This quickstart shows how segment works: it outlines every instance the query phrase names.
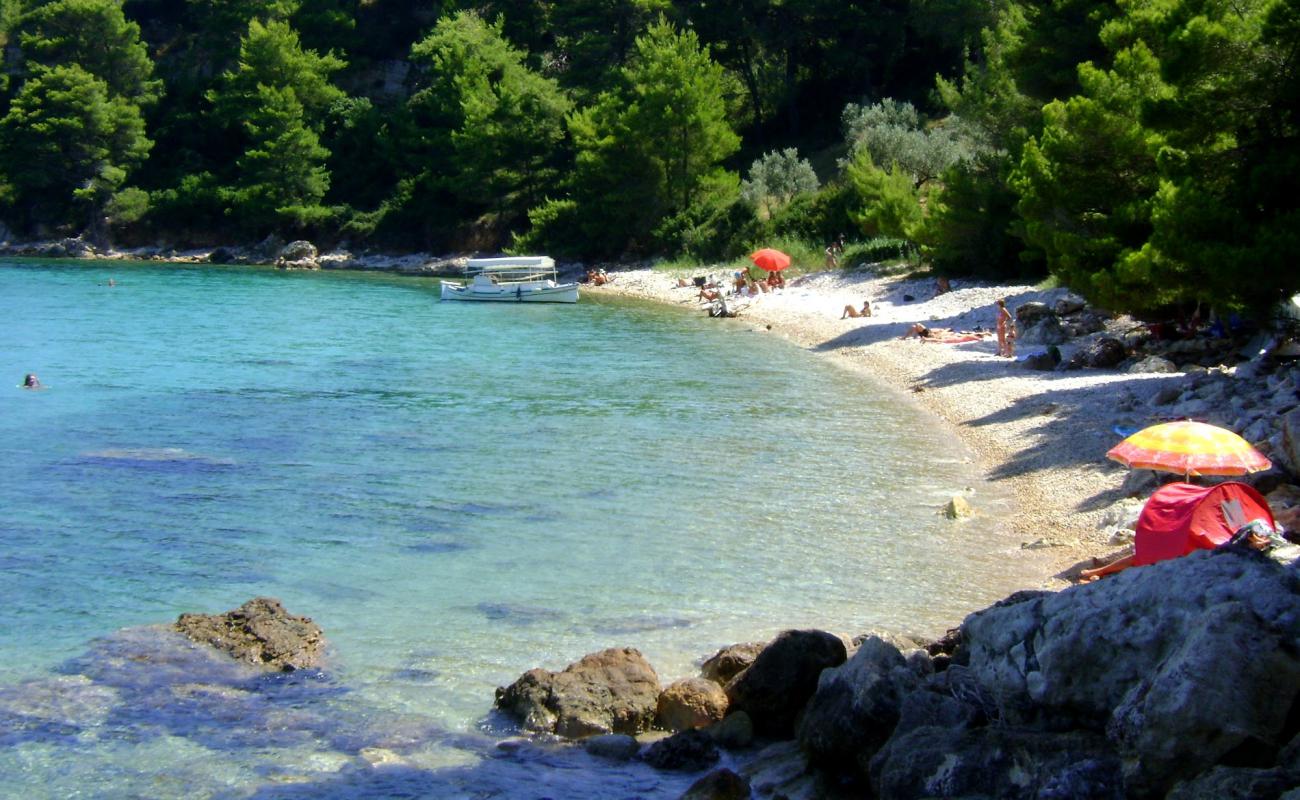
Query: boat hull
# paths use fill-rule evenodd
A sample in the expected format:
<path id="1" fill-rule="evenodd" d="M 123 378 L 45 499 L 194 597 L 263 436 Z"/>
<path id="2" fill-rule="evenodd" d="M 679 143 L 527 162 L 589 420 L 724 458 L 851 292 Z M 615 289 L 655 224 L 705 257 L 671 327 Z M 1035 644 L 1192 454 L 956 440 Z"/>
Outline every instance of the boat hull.
<path id="1" fill-rule="evenodd" d="M 483 302 L 576 303 L 578 299 L 578 283 L 548 285 L 542 284 L 510 284 L 487 287 L 472 285 L 463 285 L 445 280 L 441 286 L 441 300 L 449 300 Z"/>

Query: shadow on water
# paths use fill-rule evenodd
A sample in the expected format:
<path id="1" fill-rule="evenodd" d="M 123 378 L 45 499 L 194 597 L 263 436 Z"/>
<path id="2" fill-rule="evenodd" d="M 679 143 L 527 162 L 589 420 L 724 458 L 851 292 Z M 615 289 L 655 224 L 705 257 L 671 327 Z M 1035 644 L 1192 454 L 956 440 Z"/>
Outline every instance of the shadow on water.
<path id="1" fill-rule="evenodd" d="M 129 448 L 91 451 L 80 454 L 78 462 L 84 464 L 163 471 L 187 470 L 204 471 L 216 468 L 229 468 L 237 466 L 233 459 L 209 456 L 190 452 L 180 448 Z"/>
<path id="2" fill-rule="evenodd" d="M 452 732 L 419 715 L 390 712 L 367 706 L 326 671 L 270 673 L 239 663 L 168 628 L 151 626 L 125 629 L 93 642 L 85 653 L 62 664 L 53 676 L 0 689 L 0 747 L 13 748 L 34 744 L 55 748 L 61 758 L 94 759 L 97 748 L 108 742 L 137 746 L 151 741 L 183 739 L 210 752 L 199 773 L 186 764 L 146 763 L 132 768 L 141 778 L 164 775 L 185 794 L 227 798 L 269 798 L 444 797 L 471 792 L 474 797 L 675 797 L 697 776 L 659 773 L 642 764 L 601 761 L 579 748 L 548 740 L 504 739 L 518 732 L 514 725 L 493 711 L 480 722 L 478 732 Z M 211 786 L 213 762 L 229 763 L 233 772 L 250 771 L 260 779 L 234 789 L 228 781 Z M 402 677 L 428 681 L 438 673 L 420 669 Z"/>

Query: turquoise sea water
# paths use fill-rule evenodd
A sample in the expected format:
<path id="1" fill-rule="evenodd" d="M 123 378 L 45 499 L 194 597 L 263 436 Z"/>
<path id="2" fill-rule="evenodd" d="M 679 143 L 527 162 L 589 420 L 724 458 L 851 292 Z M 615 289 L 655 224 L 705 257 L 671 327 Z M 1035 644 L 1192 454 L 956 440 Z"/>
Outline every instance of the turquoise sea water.
<path id="1" fill-rule="evenodd" d="M 692 779 L 537 746 L 503 749 L 494 745 L 513 730 L 490 712 L 494 690 L 535 665 L 555 669 L 604 646 L 637 646 L 667 681 L 693 674 L 697 661 L 721 646 L 803 626 L 854 634 L 874 627 L 934 634 L 1026 580 L 1002 560 L 1016 544 L 992 524 L 1004 502 L 974 471 L 946 433 L 906 404 L 767 332 L 655 305 L 586 296 L 576 307 L 438 303 L 435 282 L 390 275 L 281 273 L 265 269 L 4 261 L 0 273 L 0 786 L 23 797 L 676 797 Z M 327 670 L 285 678 L 250 675 L 202 658 L 151 627 L 187 611 L 224 612 L 259 594 L 273 596 L 322 625 L 332 646 Z M 934 513 L 950 495 L 969 485 L 991 516 L 973 523 L 951 524 Z M 49 388 L 35 393 L 17 387 L 31 371 Z"/>

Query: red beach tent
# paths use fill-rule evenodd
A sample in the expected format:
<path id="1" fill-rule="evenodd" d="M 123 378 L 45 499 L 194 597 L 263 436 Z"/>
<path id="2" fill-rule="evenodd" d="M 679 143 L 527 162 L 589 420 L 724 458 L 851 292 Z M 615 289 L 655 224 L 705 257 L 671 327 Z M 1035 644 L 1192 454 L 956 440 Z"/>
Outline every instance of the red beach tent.
<path id="1" fill-rule="evenodd" d="M 1260 518 L 1275 529 L 1276 524 L 1265 498 L 1251 486 L 1237 482 L 1228 482 L 1206 487 L 1176 481 L 1159 488 L 1145 504 L 1136 524 L 1134 565 L 1145 565 L 1185 555 L 1197 549 L 1212 549 L 1229 540 L 1242 525 Z"/>

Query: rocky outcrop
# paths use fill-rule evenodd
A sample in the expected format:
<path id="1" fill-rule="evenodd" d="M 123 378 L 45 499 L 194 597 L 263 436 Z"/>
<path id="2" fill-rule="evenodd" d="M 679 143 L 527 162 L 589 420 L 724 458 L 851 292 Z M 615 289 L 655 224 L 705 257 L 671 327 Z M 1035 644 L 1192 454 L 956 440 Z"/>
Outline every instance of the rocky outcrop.
<path id="1" fill-rule="evenodd" d="M 893 738 L 872 765 L 872 782 L 879 800 L 909 800 L 922 797 L 994 797 L 1012 800 L 1034 800 L 1038 798 L 1087 798 L 1091 800 L 1123 800 L 1125 796 L 1120 775 L 1120 761 L 1099 735 L 1082 732 L 1046 732 L 1037 730 L 988 727 L 974 729 L 922 727 Z"/>
<path id="2" fill-rule="evenodd" d="M 1205 552 L 1122 573 L 1105 581 L 973 615 L 963 626 L 969 641 L 969 666 L 979 686 L 989 693 L 1004 723 L 1101 732 L 1123 757 L 1128 790 L 1148 794 L 1201 772 L 1243 745 L 1277 749 L 1285 743 L 1288 712 L 1300 696 L 1300 655 L 1294 651 L 1300 632 L 1300 596 L 1295 575 L 1257 553 Z"/>
<path id="3" fill-rule="evenodd" d="M 863 642 L 848 662 L 839 667 L 826 669 L 820 675 L 816 692 L 809 702 L 798 727 L 798 741 L 812 762 L 836 768 L 863 758 L 863 766 L 891 735 L 898 721 L 903 698 L 918 687 L 922 677 L 892 644 L 873 636 Z"/>
<path id="4" fill-rule="evenodd" d="M 1062 368 L 1069 370 L 1085 368 L 1112 368 L 1121 363 L 1128 355 L 1124 344 L 1116 338 L 1103 336 L 1089 343 L 1074 353 Z"/>
<path id="5" fill-rule="evenodd" d="M 666 730 L 679 731 L 706 727 L 723 719 L 727 710 L 727 697 L 721 686 L 714 682 L 703 678 L 687 678 L 673 683 L 660 694 L 657 705 L 657 720 L 660 727 Z"/>
<path id="6" fill-rule="evenodd" d="M 1277 797 L 1300 773 L 1300 580 L 1295 565 L 1285 566 L 1256 552 L 1230 548 L 1197 553 L 1058 592 L 1021 592 L 971 616 L 940 644 L 905 655 L 885 638 L 867 636 L 843 666 L 832 665 L 837 639 L 821 632 L 786 632 L 728 687 L 735 708 L 746 679 L 756 681 L 743 707 L 764 721 L 763 734 L 780 737 L 783 722 L 797 719 L 797 742 L 809 765 L 836 785 L 856 785 L 849 795 L 895 798 L 968 796 L 1014 798 Z M 805 696 L 802 680 L 816 672 L 816 691 Z"/>
<path id="7" fill-rule="evenodd" d="M 729 683 L 726 690 L 731 709 L 746 712 L 753 722 L 756 734 L 787 739 L 793 734 L 796 719 L 817 688 L 819 676 L 824 669 L 845 663 L 847 652 L 844 643 L 839 637 L 823 631 L 809 630 L 792 630 L 784 632 L 760 652 L 752 664 Z"/>
<path id="8" fill-rule="evenodd" d="M 612 733 L 634 734 L 650 729 L 654 722 L 660 689 L 657 673 L 638 650 L 628 648 L 613 648 L 588 655 L 558 673 L 536 668 L 529 671 L 508 687 L 496 689 L 496 706 L 519 721 L 529 730 L 553 733 L 570 739 Z"/>
<path id="9" fill-rule="evenodd" d="M 285 245 L 279 252 L 274 265 L 281 269 L 304 269 L 313 270 L 320 269 L 317 248 L 310 242 L 303 240 L 297 240 Z"/>
<path id="10" fill-rule="evenodd" d="M 1052 371 L 1060 364 L 1062 357 L 1059 349 L 1052 345 L 1046 351 L 1029 354 L 1023 358 L 1022 365 L 1025 369 L 1041 371 Z"/>
<path id="11" fill-rule="evenodd" d="M 193 641 L 212 646 L 243 662 L 280 671 L 291 671 L 318 667 L 322 660 L 325 647 L 323 632 L 310 618 L 288 614 L 278 599 L 259 597 L 249 601 L 237 609 L 218 615 L 188 613 L 180 615 L 174 627 Z"/>
<path id="12" fill-rule="evenodd" d="M 1065 343 L 1069 338 L 1069 334 L 1056 317 L 1050 315 L 1038 319 L 1033 323 L 1022 327 L 1019 339 L 1023 344 L 1050 345 L 1057 345 Z"/>

